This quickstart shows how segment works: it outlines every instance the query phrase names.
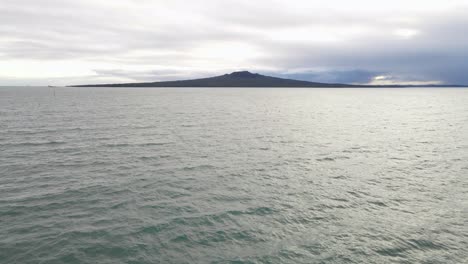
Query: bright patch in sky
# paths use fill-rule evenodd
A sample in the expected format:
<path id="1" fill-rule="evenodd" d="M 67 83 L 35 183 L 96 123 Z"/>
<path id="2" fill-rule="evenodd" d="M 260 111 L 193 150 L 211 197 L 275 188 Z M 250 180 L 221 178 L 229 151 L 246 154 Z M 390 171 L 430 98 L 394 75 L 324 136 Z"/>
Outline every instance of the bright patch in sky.
<path id="1" fill-rule="evenodd" d="M 401 84 L 406 85 L 420 85 L 418 86 L 427 85 L 438 85 L 443 84 L 442 82 L 438 81 L 431 81 L 411 80 L 400 80 L 397 78 L 392 77 L 394 76 L 377 76 L 373 78 L 373 80 L 368 84 L 375 85 L 397 85 Z"/>
<path id="2" fill-rule="evenodd" d="M 395 35 L 396 35 L 403 38 L 408 39 L 409 39 L 416 36 L 421 33 L 418 30 L 414 29 L 398 29 L 394 31 Z"/>
<path id="3" fill-rule="evenodd" d="M 388 76 L 378 76 L 374 77 L 375 82 L 376 81 L 379 81 L 384 80 L 388 78 Z"/>

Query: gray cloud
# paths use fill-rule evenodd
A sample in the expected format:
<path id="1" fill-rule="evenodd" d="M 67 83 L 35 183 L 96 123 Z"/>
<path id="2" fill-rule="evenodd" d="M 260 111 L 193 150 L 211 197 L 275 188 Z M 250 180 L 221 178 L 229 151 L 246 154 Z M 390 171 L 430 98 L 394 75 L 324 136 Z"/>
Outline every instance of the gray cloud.
<path id="1" fill-rule="evenodd" d="M 361 80 L 353 78 L 357 75 L 349 75 L 348 72 L 361 71 L 389 75 L 400 76 L 399 80 L 437 80 L 447 83 L 468 83 L 468 61 L 468 35 L 463 33 L 463 28 L 468 26 L 468 20 L 461 10 L 450 17 L 433 18 L 429 24 L 420 26 L 421 35 L 411 40 L 396 39 L 391 36 L 382 36 L 378 38 L 346 43 L 345 45 L 327 45 L 319 46 L 299 44 L 293 45 L 278 44 L 269 47 L 277 56 L 264 58 L 262 63 L 277 65 L 287 65 L 291 68 L 323 67 L 342 76 L 344 81 L 363 83 L 367 81 L 369 76 L 364 75 Z M 325 76 L 331 71 L 323 71 Z"/>

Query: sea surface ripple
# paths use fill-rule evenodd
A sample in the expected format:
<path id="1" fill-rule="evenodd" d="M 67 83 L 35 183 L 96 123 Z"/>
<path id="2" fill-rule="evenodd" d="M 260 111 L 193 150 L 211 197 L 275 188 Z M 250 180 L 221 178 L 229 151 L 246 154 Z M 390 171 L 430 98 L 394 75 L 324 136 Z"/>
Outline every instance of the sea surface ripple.
<path id="1" fill-rule="evenodd" d="M 242 89 L 190 88 L 184 89 L 86 88 L 0 87 L 0 263 L 325 263 L 468 263 L 468 89 Z"/>

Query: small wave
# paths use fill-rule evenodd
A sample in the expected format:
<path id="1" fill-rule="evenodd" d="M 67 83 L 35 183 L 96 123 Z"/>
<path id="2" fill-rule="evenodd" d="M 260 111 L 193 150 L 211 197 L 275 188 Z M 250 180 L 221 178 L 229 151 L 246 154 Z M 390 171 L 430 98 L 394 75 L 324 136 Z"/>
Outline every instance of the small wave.
<path id="1" fill-rule="evenodd" d="M 106 144 L 103 146 L 108 147 L 126 147 L 131 146 L 130 144 L 126 143 L 109 143 L 111 144 Z"/>
<path id="2" fill-rule="evenodd" d="M 358 198 L 362 198 L 360 197 L 364 196 L 356 192 L 352 191 L 350 191 L 346 192 L 353 196 Z"/>
<path id="3" fill-rule="evenodd" d="M 171 144 L 168 142 L 150 142 L 148 143 L 144 143 L 137 145 L 140 146 L 144 147 L 149 146 L 159 146 Z"/>
<path id="4" fill-rule="evenodd" d="M 267 215 L 274 213 L 275 210 L 269 207 L 258 207 L 256 208 L 251 208 L 243 211 L 237 210 L 235 210 L 227 211 L 228 214 L 233 215 L 241 215 L 245 214 L 250 215 L 256 215 L 260 216 Z"/>
<path id="5" fill-rule="evenodd" d="M 343 175 L 340 175 L 331 177 L 333 179 L 346 179 L 347 177 Z"/>
<path id="6" fill-rule="evenodd" d="M 349 202 L 349 200 L 344 198 L 330 198 L 331 200 L 341 202 Z"/>
<path id="7" fill-rule="evenodd" d="M 142 234 L 157 234 L 168 228 L 169 228 L 170 224 L 168 223 L 163 223 L 155 225 L 154 225 L 142 227 L 137 233 Z"/>
<path id="8" fill-rule="evenodd" d="M 316 159 L 318 161 L 335 161 L 335 159 L 333 158 L 328 157 L 324 158 Z"/>
<path id="9" fill-rule="evenodd" d="M 137 158 L 142 161 L 157 160 L 159 159 L 159 156 L 142 156 Z"/>
<path id="10" fill-rule="evenodd" d="M 183 170 L 188 171 L 198 170 L 207 169 L 214 169 L 218 167 L 211 165 L 199 165 L 197 166 L 191 166 L 183 167 Z"/>
<path id="11" fill-rule="evenodd" d="M 318 161 L 330 161 L 343 160 L 350 159 L 349 157 L 345 156 L 336 156 L 334 157 L 328 157 L 316 159 Z"/>
<path id="12" fill-rule="evenodd" d="M 343 150 L 342 153 L 371 153 L 376 151 L 372 151 L 364 148 L 358 147 L 351 147 L 353 148 Z"/>
<path id="13" fill-rule="evenodd" d="M 432 141 L 421 141 L 416 143 L 420 144 L 431 144 L 435 142 Z"/>
<path id="14" fill-rule="evenodd" d="M 52 145 L 57 145 L 66 144 L 66 142 L 62 141 L 47 141 L 43 142 L 30 142 L 12 143 L 3 144 L 1 145 L 8 146 L 35 146 Z"/>
<path id="15" fill-rule="evenodd" d="M 410 239 L 405 241 L 401 241 L 397 246 L 393 247 L 389 247 L 381 249 L 376 250 L 377 253 L 384 256 L 399 257 L 405 257 L 407 256 L 406 252 L 411 251 L 418 250 L 422 251 L 433 250 L 442 250 L 448 248 L 442 244 L 433 241 L 422 239 Z"/>
<path id="16" fill-rule="evenodd" d="M 378 201 L 368 201 L 368 203 L 383 207 L 387 207 L 387 206 L 384 202 Z"/>
<path id="17" fill-rule="evenodd" d="M 402 161 L 403 160 L 407 160 L 405 158 L 395 157 L 391 157 L 388 159 L 393 160 L 398 160 Z"/>
<path id="18" fill-rule="evenodd" d="M 171 238 L 171 242 L 179 243 L 183 242 L 187 242 L 190 241 L 189 237 L 185 234 L 181 234 L 183 235 L 180 235 L 172 239 Z"/>
<path id="19" fill-rule="evenodd" d="M 127 143 L 110 143 L 103 145 L 106 147 L 129 147 L 133 146 L 144 147 L 157 146 L 161 146 L 170 144 L 172 143 L 166 142 L 150 142 L 146 143 L 137 144 Z"/>

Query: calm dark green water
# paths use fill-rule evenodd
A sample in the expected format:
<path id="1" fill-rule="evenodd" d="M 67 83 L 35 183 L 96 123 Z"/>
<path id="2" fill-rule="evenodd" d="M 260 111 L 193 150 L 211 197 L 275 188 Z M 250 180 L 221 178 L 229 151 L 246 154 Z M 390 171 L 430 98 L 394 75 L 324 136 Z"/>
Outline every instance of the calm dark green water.
<path id="1" fill-rule="evenodd" d="M 55 96 L 50 88 L 0 88 L 0 263 L 466 263 L 468 257 L 468 89 L 152 89 L 56 88 Z"/>

